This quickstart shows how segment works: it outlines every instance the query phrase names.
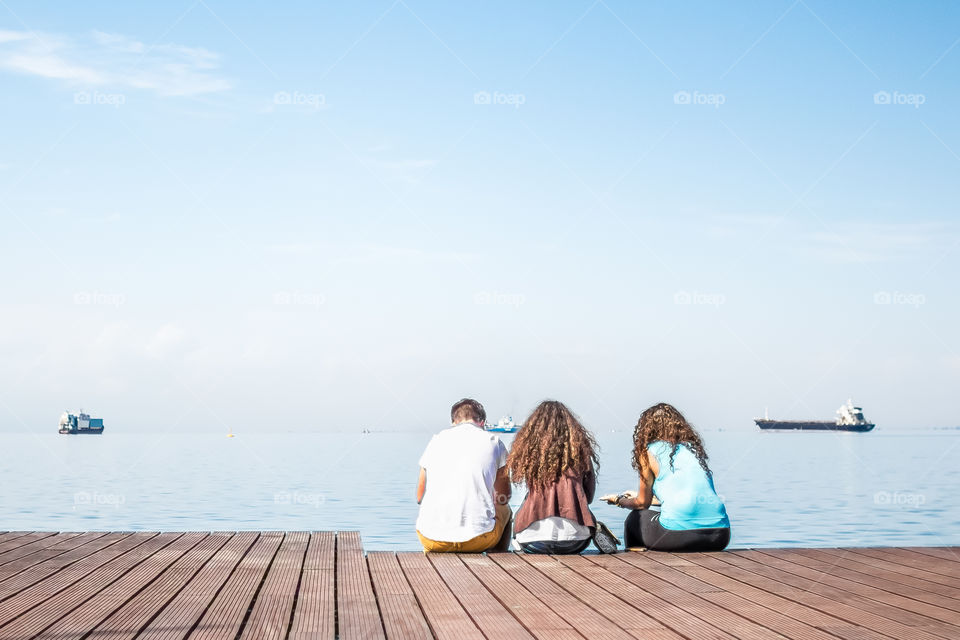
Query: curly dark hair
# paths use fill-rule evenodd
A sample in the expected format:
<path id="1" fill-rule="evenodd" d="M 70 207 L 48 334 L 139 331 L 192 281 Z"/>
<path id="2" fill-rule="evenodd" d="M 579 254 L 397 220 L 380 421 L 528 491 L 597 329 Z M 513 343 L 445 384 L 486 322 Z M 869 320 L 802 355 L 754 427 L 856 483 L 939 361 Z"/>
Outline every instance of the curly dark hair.
<path id="1" fill-rule="evenodd" d="M 558 401 L 549 400 L 541 403 L 526 420 L 524 425 L 517 434 L 508 457 L 507 466 L 515 484 L 524 484 L 529 488 L 543 488 L 560 479 L 569 469 L 580 475 L 599 466 L 598 447 L 593 436 L 580 422 L 570 409 Z"/>
<path id="2" fill-rule="evenodd" d="M 634 447 L 632 465 L 640 474 L 648 462 L 647 446 L 656 441 L 663 441 L 671 444 L 670 465 L 672 470 L 675 455 L 680 445 L 685 444 L 692 450 L 705 472 L 711 474 L 707 461 L 708 457 L 701 438 L 694 428 L 675 407 L 666 403 L 659 403 L 649 408 L 642 413 L 633 433 Z"/>

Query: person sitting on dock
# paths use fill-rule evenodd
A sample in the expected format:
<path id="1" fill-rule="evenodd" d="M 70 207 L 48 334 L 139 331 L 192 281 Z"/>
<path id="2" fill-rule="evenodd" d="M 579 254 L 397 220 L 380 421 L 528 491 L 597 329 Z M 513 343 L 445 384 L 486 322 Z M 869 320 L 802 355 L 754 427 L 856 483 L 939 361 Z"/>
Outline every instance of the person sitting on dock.
<path id="1" fill-rule="evenodd" d="M 452 426 L 434 435 L 421 457 L 417 497 L 420 507 L 416 525 L 417 534 L 426 552 L 462 552 L 507 551 L 509 544 L 512 512 L 508 504 L 511 494 L 510 478 L 506 467 L 507 449 L 498 436 L 483 430 L 486 414 L 482 405 L 474 399 L 463 399 L 453 405 L 451 412 Z"/>
<path id="2" fill-rule="evenodd" d="M 589 508 L 595 494 L 598 460 L 596 443 L 593 436 L 563 403 L 551 400 L 542 402 L 527 419 L 512 445 L 507 464 L 514 483 L 527 486 L 527 494 L 515 518 L 515 539 L 525 553 L 578 554 L 589 545 L 598 524 Z"/>
<path id="3" fill-rule="evenodd" d="M 640 473 L 639 491 L 603 496 L 607 502 L 632 510 L 625 520 L 625 544 L 628 548 L 645 547 L 652 550 L 669 551 L 721 551 L 730 542 L 730 522 L 723 502 L 716 492 L 701 437 L 676 408 L 662 402 L 643 412 L 634 431 L 633 467 Z"/>

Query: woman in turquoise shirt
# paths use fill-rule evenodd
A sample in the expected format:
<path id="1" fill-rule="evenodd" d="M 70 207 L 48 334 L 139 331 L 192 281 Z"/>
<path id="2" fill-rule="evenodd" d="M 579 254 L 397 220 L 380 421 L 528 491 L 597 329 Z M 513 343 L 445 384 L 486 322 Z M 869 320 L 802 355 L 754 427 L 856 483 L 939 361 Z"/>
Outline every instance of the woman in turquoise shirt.
<path id="1" fill-rule="evenodd" d="M 639 490 L 603 497 L 610 503 L 632 510 L 625 522 L 625 546 L 666 551 L 719 551 L 726 547 L 730 539 L 730 522 L 723 502 L 716 492 L 701 437 L 674 406 L 661 402 L 643 412 L 634 431 L 633 467 L 640 473 Z"/>

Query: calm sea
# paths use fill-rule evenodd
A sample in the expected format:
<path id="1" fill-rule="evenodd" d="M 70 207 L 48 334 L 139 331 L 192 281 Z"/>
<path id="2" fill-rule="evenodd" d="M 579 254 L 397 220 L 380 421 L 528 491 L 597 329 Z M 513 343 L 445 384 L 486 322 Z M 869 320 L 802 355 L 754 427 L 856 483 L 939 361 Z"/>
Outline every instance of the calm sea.
<path id="1" fill-rule="evenodd" d="M 420 432 L 247 435 L 131 435 L 108 431 L 104 436 L 0 434 L 0 530 L 306 530 L 359 529 L 367 549 L 417 550 L 415 488 L 417 461 L 431 434 Z M 960 545 L 960 431 L 878 431 L 867 434 L 735 432 L 704 432 L 718 491 L 725 499 L 733 525 L 733 546 Z M 598 489 L 601 494 L 636 487 L 636 478 L 629 464 L 630 431 L 596 433 L 603 450 Z M 618 533 L 625 511 L 599 503 L 594 513 Z M 516 508 L 523 496 L 517 493 L 512 502 Z"/>

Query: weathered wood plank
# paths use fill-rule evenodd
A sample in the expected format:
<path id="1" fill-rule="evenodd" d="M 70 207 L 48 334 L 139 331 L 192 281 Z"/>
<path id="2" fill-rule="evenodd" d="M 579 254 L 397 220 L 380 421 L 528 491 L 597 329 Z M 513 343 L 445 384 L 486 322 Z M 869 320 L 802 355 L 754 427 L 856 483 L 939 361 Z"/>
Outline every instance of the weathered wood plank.
<path id="1" fill-rule="evenodd" d="M 271 563 L 276 554 L 283 539 L 283 533 L 268 532 L 261 535 L 230 577 L 189 637 L 192 640 L 234 640 L 240 631 L 248 611 Z"/>
<path id="2" fill-rule="evenodd" d="M 512 576 L 529 591 L 580 634 L 591 640 L 600 640 L 605 638 L 624 639 L 635 637 L 627 628 L 632 622 L 634 612 L 624 603 L 619 603 L 621 609 L 614 619 L 594 609 L 518 555 L 508 554 L 492 554 L 490 559 Z M 592 586 L 585 582 L 584 587 L 588 589 Z"/>
<path id="3" fill-rule="evenodd" d="M 287 533 L 258 593 L 248 620 L 240 637 L 249 640 L 274 640 L 285 638 L 289 629 L 296 591 L 308 543 L 308 534 L 301 532 Z"/>
<path id="4" fill-rule="evenodd" d="M 155 615 L 162 610 L 202 567 L 227 541 L 232 535 L 225 533 L 216 533 L 207 536 L 198 544 L 181 557 L 146 588 L 128 601 L 97 627 L 93 633 L 92 638 L 109 638 L 113 640 L 133 639 Z"/>
<path id="5" fill-rule="evenodd" d="M 540 640 L 553 640 L 560 638 L 571 640 L 584 638 L 569 623 L 528 590 L 515 578 L 487 556 L 483 555 L 463 555 L 460 559 L 515 618 L 533 635 Z"/>
<path id="6" fill-rule="evenodd" d="M 624 601 L 614 593 L 605 589 L 601 585 L 591 581 L 587 575 L 603 580 L 605 572 L 600 570 L 584 556 L 559 556 L 551 557 L 539 555 L 524 556 L 524 559 L 580 600 L 592 610 L 597 611 L 635 636 L 678 639 L 682 637 L 642 608 L 624 615 Z"/>
<path id="7" fill-rule="evenodd" d="M 360 639 L 369 640 L 386 637 L 384 631 L 358 531 L 337 533 L 336 548 L 337 578 L 337 611 L 339 623 L 338 636 L 344 640 Z"/>
<path id="8" fill-rule="evenodd" d="M 128 534 L 121 534 L 116 539 L 106 540 L 99 550 L 55 572 L 0 603 L 0 625 L 5 624 L 35 606 L 59 593 L 93 571 L 145 541 L 145 537 Z M 113 537 L 105 536 L 95 542 Z M 6 582 L 13 583 L 14 578 Z M 146 534 L 151 537 L 157 534 Z"/>
<path id="9" fill-rule="evenodd" d="M 257 538 L 256 533 L 241 533 L 232 537 L 170 602 L 136 637 L 140 640 L 178 640 L 184 638 L 203 614 L 226 580 Z"/>
<path id="10" fill-rule="evenodd" d="M 850 578 L 849 573 L 836 564 L 832 565 L 811 560 L 800 553 L 793 553 L 789 550 L 766 550 L 746 553 L 759 554 L 766 561 L 786 570 L 815 581 L 814 590 L 826 585 L 846 590 L 887 605 L 916 613 L 951 624 L 960 625 L 960 617 L 960 613 L 937 605 L 902 595 L 894 591 L 887 591 L 882 587 L 896 587 L 887 581 L 875 580 L 870 585 Z M 956 632 L 960 634 L 959 625 Z M 915 591 L 910 595 L 917 595 Z"/>
<path id="11" fill-rule="evenodd" d="M 376 598 L 379 605 L 387 640 L 427 640 L 433 637 L 426 619 L 417 602 L 415 594 L 406 579 L 394 553 L 369 553 L 367 559 Z"/>
<path id="12" fill-rule="evenodd" d="M 919 627 L 931 632 L 931 627 L 949 627 L 931 618 L 888 606 L 843 590 L 828 586 L 783 570 L 765 562 L 762 555 L 759 560 L 750 559 L 735 550 L 712 556 L 725 563 L 765 578 L 763 584 L 755 585 L 786 597 L 791 597 L 855 624 L 887 634 Z M 892 637 L 904 637 L 899 634 Z M 944 635 L 937 631 L 936 635 Z"/>
<path id="13" fill-rule="evenodd" d="M 434 636 L 440 640 L 454 639 L 465 640 L 483 640 L 484 636 L 436 571 L 423 552 L 397 553 L 398 561 L 414 593 Z"/>
<path id="14" fill-rule="evenodd" d="M 462 640 L 600 640 L 638 638 L 653 640 L 956 640 L 960 635 L 960 566 L 953 548 L 761 549 L 692 554 L 643 553 L 565 556 L 392 553 L 364 553 L 358 533 L 82 533 L 0 532 L 0 640 L 262 640 L 426 640 L 433 638 Z"/>
<path id="15" fill-rule="evenodd" d="M 53 598 L 49 599 L 0 628 L 0 640 L 17 640 L 34 636 L 81 605 L 144 560 L 153 556 L 180 536 L 180 534 L 134 534 L 130 539 L 141 539 L 141 543 L 127 552 L 113 559 L 71 585 Z"/>
<path id="16" fill-rule="evenodd" d="M 431 554 L 427 555 L 437 572 L 474 622 L 488 638 L 493 637 L 509 640 L 529 640 L 534 638 L 487 589 L 456 555 L 446 554 Z"/>
<path id="17" fill-rule="evenodd" d="M 336 567 L 335 554 L 336 534 L 332 532 L 316 532 L 311 535 L 304 562 L 297 602 L 289 640 L 332 640 L 335 636 L 336 605 L 335 600 L 335 575 Z"/>
<path id="18" fill-rule="evenodd" d="M 50 546 L 25 556 L 20 557 L 0 567 L 0 600 L 25 588 L 29 585 L 42 579 L 74 561 L 103 547 L 104 538 L 109 545 L 123 537 L 118 534 L 106 539 L 106 533 L 87 533 L 75 536 L 68 534 L 57 538 Z"/>
<path id="19" fill-rule="evenodd" d="M 61 618 L 37 637 L 37 640 L 79 640 L 145 588 L 159 575 L 203 539 L 207 536 L 196 532 L 182 535 L 178 533 L 174 542 L 153 554 L 128 573 L 69 614 Z"/>

